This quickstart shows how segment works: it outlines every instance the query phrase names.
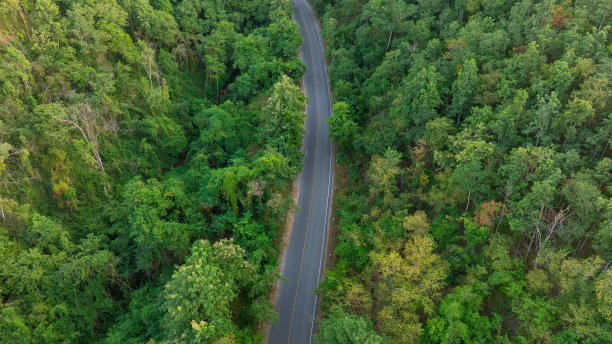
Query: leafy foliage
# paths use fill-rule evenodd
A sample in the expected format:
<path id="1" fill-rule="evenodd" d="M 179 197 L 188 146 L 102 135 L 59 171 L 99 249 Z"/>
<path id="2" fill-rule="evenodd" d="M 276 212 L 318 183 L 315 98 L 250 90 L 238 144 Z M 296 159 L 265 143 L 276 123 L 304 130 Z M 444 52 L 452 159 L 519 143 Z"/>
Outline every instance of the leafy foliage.
<path id="1" fill-rule="evenodd" d="M 305 100 L 296 84 L 305 70 L 296 53 L 302 41 L 288 1 L 154 0 L 91 1 L 87 0 L 11 0 L 0 3 L 0 263 L 0 343 L 130 343 L 221 340 L 251 343 L 261 338 L 254 325 L 275 319 L 273 308 L 266 296 L 276 279 L 277 235 L 288 213 L 290 182 L 300 170 L 299 145 L 302 141 Z"/>
<path id="2" fill-rule="evenodd" d="M 314 0 L 314 8 L 321 14 L 322 30 L 328 49 L 330 80 L 336 100 L 330 133 L 338 148 L 338 160 L 347 170 L 336 204 L 338 217 L 335 265 L 318 289 L 324 298 L 322 328 L 334 323 L 340 328 L 350 317 L 370 318 L 388 342 L 453 343 L 590 343 L 609 342 L 612 334 L 607 303 L 611 260 L 610 241 L 610 115 L 612 107 L 610 31 L 611 27 L 610 6 L 604 1 L 383 1 L 379 0 L 345 1 Z M 344 337 L 330 335 L 319 340 L 332 343 Z"/>

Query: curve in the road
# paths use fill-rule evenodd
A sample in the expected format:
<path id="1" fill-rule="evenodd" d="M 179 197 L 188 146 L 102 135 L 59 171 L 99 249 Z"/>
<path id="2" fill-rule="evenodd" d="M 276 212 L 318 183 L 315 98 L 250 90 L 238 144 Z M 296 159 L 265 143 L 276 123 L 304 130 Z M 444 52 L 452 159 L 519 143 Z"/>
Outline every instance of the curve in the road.
<path id="1" fill-rule="evenodd" d="M 294 0 L 294 17 L 298 24 L 304 41 L 300 51 L 301 57 L 306 66 L 306 72 L 303 78 L 304 89 L 309 100 L 305 126 L 303 170 L 298 177 L 299 191 L 298 206 L 301 210 L 295 216 L 289 243 L 284 254 L 283 268 L 281 273 L 285 280 L 281 282 L 276 309 L 280 317 L 280 321 L 272 326 L 268 339 L 269 344 L 300 343 L 311 343 L 317 310 L 316 288 L 321 279 L 323 270 L 332 192 L 333 168 L 333 148 L 329 138 L 329 129 L 326 120 L 331 114 L 331 99 L 324 56 L 324 49 L 319 29 L 311 8 L 305 0 Z"/>

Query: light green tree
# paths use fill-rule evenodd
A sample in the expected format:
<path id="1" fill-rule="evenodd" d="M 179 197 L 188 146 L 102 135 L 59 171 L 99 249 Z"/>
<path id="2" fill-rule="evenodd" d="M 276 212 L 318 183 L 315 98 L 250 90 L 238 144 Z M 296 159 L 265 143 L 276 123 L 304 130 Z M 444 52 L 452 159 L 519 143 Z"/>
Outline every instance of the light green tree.
<path id="1" fill-rule="evenodd" d="M 352 343 L 373 344 L 380 344 L 384 343 L 384 339 L 375 331 L 371 320 L 365 317 L 345 313 L 340 311 L 336 311 L 329 315 L 327 318 L 323 319 L 319 327 L 319 332 L 316 337 L 317 342 L 328 344 L 348 344 Z"/>
<path id="2" fill-rule="evenodd" d="M 388 148 L 383 157 L 376 155 L 372 158 L 368 175 L 373 184 L 371 188 L 371 193 L 374 197 L 382 193 L 383 195 L 383 203 L 388 206 L 392 203 L 395 198 L 396 191 L 398 190 L 397 183 L 397 178 L 402 171 L 400 164 L 402 154 L 390 148 Z"/>
<path id="3" fill-rule="evenodd" d="M 299 164 L 302 156 L 300 149 L 304 133 L 304 121 L 306 116 L 304 112 L 305 102 L 305 98 L 301 91 L 289 77 L 285 75 L 282 79 L 275 84 L 272 94 L 267 100 L 262 115 L 262 135 L 268 146 L 277 150 L 288 158 L 291 164 L 295 166 Z"/>
<path id="4" fill-rule="evenodd" d="M 231 241 L 223 240 L 213 244 L 204 240 L 196 242 L 192 247 L 191 254 L 183 265 L 177 268 L 169 282 L 165 286 L 163 307 L 166 311 L 166 336 L 172 341 L 196 343 L 211 342 L 224 339 L 229 341 L 237 329 L 233 321 L 235 314 L 231 304 L 236 301 L 240 292 L 246 289 L 256 276 L 254 267 L 245 260 L 245 251 Z"/>

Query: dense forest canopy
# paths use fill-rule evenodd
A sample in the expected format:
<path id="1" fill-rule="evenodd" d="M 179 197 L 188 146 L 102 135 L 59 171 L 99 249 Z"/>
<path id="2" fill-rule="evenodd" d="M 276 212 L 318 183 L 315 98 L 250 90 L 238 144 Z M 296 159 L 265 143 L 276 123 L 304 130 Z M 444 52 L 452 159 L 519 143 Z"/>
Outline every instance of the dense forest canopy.
<path id="1" fill-rule="evenodd" d="M 279 240 L 290 205 L 290 182 L 300 170 L 305 98 L 297 85 L 305 70 L 297 55 L 302 40 L 288 0 L 2 0 L 0 6 L 0 343 L 252 343 L 262 341 L 259 325 L 276 319 L 268 294 L 277 277 Z M 317 341 L 327 343 L 612 343 L 612 40 L 612 3 L 608 0 L 541 1 L 537 0 L 313 0 L 327 47 L 330 78 L 335 100 L 334 115 L 329 120 L 339 163 L 335 263 L 318 289 L 324 300 Z"/>
<path id="2" fill-rule="evenodd" d="M 319 342 L 332 343 L 612 343 L 612 148 L 612 2 L 605 0 L 543 1 L 537 0 L 414 0 L 313 0 L 328 49 L 329 71 L 336 104 L 330 122 L 345 180 L 337 197 L 339 223 L 337 230 L 336 263 L 318 289 L 324 300 Z"/>
<path id="3" fill-rule="evenodd" d="M 256 342 L 262 340 L 257 325 L 276 317 L 267 295 L 276 278 L 278 236 L 290 205 L 290 182 L 300 169 L 305 99 L 296 84 L 305 70 L 297 55 L 302 40 L 287 0 L 2 0 L 0 8 L 0 343 L 119 343 Z"/>

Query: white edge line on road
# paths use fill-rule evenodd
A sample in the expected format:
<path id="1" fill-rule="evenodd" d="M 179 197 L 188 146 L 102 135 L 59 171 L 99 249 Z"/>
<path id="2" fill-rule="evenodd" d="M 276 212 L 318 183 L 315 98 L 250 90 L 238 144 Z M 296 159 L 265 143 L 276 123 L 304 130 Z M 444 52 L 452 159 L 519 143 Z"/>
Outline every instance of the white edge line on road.
<path id="1" fill-rule="evenodd" d="M 323 257 L 325 254 L 325 244 L 327 237 L 328 227 L 330 215 L 330 198 L 332 191 L 331 179 L 333 172 L 333 145 L 330 144 L 330 164 L 328 180 L 328 190 L 326 210 L 326 219 L 323 236 L 321 244 L 322 247 L 318 273 L 317 288 L 321 279 L 321 272 Z M 306 0 L 303 0 L 307 7 L 314 24 L 321 50 L 323 61 L 324 74 L 328 91 L 329 113 L 331 117 L 333 114 L 331 103 L 331 91 L 327 71 L 325 57 L 325 52 L 321 37 L 321 34 L 317 20 L 314 17 L 312 8 Z M 309 340 L 310 344 L 312 341 L 312 335 L 314 327 L 317 301 L 318 297 L 315 294 L 315 299 L 313 309 L 313 316 Z"/>
<path id="2" fill-rule="evenodd" d="M 326 223 L 324 229 L 323 238 L 321 244 L 321 253 L 317 283 L 317 288 L 319 284 L 321 279 L 321 269 L 323 265 L 323 258 L 325 254 L 325 244 L 327 237 L 327 233 L 328 225 L 330 214 L 330 210 L 329 206 L 331 193 L 331 180 L 332 172 L 330 168 L 330 170 L 328 182 L 328 194 L 326 208 L 327 206 L 326 213 Z M 315 320 L 317 300 L 318 297 L 315 294 L 315 300 L 313 310 L 313 319 L 311 325 L 311 329 L 310 333 L 309 342 L 310 344 L 312 342 L 312 338 Z M 332 166 L 332 161 L 333 153 L 330 156 L 330 167 Z"/>
<path id="3" fill-rule="evenodd" d="M 312 8 L 306 0 L 304 0 L 304 1 L 309 9 L 309 12 L 312 19 L 315 24 L 315 28 L 317 32 L 317 38 L 320 44 L 322 55 L 323 53 L 323 61 L 324 73 L 328 90 L 329 107 L 330 111 L 330 115 L 332 115 L 332 111 L 331 90 L 327 73 L 327 67 L 325 59 L 325 51 L 324 46 L 321 39 L 322 35 L 319 28 L 319 24 L 318 22 L 314 17 Z"/>

